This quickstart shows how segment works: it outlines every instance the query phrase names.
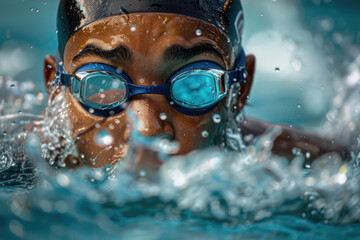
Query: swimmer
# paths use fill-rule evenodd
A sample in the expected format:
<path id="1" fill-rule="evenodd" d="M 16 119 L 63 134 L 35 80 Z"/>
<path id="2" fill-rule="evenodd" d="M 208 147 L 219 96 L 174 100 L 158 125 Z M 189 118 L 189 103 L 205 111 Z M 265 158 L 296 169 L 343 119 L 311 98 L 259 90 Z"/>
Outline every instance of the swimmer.
<path id="1" fill-rule="evenodd" d="M 140 1 L 126 0 L 60 0 L 57 22 L 59 48 L 57 56 L 46 56 L 44 63 L 44 75 L 47 89 L 54 85 L 65 86 L 68 105 L 67 109 L 77 150 L 83 157 L 83 163 L 94 167 L 101 167 L 116 163 L 125 157 L 129 140 L 133 129 L 129 123 L 129 113 L 133 112 L 139 121 L 138 132 L 149 137 L 160 136 L 179 142 L 178 155 L 186 154 L 194 150 L 220 144 L 224 131 L 224 123 L 228 120 L 230 107 L 234 117 L 241 112 L 249 96 L 255 73 L 255 57 L 251 54 L 246 55 L 241 45 L 244 17 L 240 0 L 229 1 L 211 0 L 207 1 L 195 0 L 182 1 L 176 0 L 144 0 Z M 299 148 L 303 153 L 308 152 L 314 157 L 330 152 L 343 153 L 343 148 L 321 137 L 282 126 L 282 134 L 276 138 L 273 153 L 291 157 L 293 147 Z M 264 133 L 272 125 L 252 118 L 239 123 L 243 136 L 251 135 L 255 137 Z M 147 150 L 139 150 L 136 168 L 158 168 L 161 164 L 155 153 Z M 102 130 L 110 133 L 113 139 L 112 146 L 116 146 L 103 151 L 105 147 L 97 145 L 95 137 Z M 213 120 L 214 116 L 224 120 L 219 123 Z M 99 155 L 95 163 L 90 160 Z"/>

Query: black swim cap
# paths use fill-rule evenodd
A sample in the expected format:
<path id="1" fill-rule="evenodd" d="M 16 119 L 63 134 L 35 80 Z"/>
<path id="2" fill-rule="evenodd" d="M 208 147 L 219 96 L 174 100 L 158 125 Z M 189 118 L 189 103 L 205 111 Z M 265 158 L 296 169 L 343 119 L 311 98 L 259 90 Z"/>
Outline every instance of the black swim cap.
<path id="1" fill-rule="evenodd" d="M 62 59 L 66 44 L 69 38 L 81 28 L 94 21 L 111 16 L 132 13 L 150 12 L 159 13 L 170 13 L 188 16 L 200 19 L 206 21 L 215 25 L 223 31 L 234 45 L 236 54 L 240 54 L 241 46 L 242 31 L 244 24 L 244 17 L 240 0 L 60 0 L 57 21 L 59 52 Z"/>

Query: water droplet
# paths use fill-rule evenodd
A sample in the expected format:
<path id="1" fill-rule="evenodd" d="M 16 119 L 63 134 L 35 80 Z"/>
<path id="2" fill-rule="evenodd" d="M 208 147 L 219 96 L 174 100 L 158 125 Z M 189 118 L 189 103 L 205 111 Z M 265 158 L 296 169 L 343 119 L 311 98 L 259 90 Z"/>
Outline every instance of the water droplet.
<path id="1" fill-rule="evenodd" d="M 13 121 L 11 122 L 11 126 L 13 126 L 17 124 L 15 123 L 17 122 Z"/>
<path id="2" fill-rule="evenodd" d="M 260 15 L 262 18 L 264 16 L 262 12 Z"/>
<path id="3" fill-rule="evenodd" d="M 33 11 L 35 9 L 31 8 L 30 7 L 30 11 Z"/>
<path id="4" fill-rule="evenodd" d="M 161 121 L 162 120 L 166 120 L 167 119 L 167 115 L 165 113 L 161 113 L 160 116 Z"/>
<path id="5" fill-rule="evenodd" d="M 131 31 L 134 32 L 136 31 L 136 25 L 131 25 L 130 28 Z"/>
<path id="6" fill-rule="evenodd" d="M 308 169 L 312 168 L 311 167 L 309 164 L 307 164 L 304 166 Z"/>
<path id="7" fill-rule="evenodd" d="M 43 4 L 46 5 L 48 3 L 44 1 Z"/>
<path id="8" fill-rule="evenodd" d="M 72 62 L 72 64 L 71 64 L 73 67 L 77 65 L 76 64 Z"/>
<path id="9" fill-rule="evenodd" d="M 239 123 L 244 121 L 244 118 L 242 113 L 239 113 L 236 117 L 236 121 L 239 122 Z"/>
<path id="10" fill-rule="evenodd" d="M 58 174 L 56 177 L 56 179 L 59 185 L 63 187 L 66 187 L 70 185 L 70 180 L 68 176 L 64 174 Z"/>
<path id="11" fill-rule="evenodd" d="M 295 147 L 291 149 L 293 150 L 292 151 L 293 155 L 298 156 L 301 154 L 301 149 Z"/>
<path id="12" fill-rule="evenodd" d="M 13 88 L 15 87 L 15 84 L 11 84 L 10 87 Z"/>
<path id="13" fill-rule="evenodd" d="M 173 105 L 175 103 L 172 101 L 171 100 L 170 105 Z"/>
<path id="14" fill-rule="evenodd" d="M 85 157 L 85 156 L 82 152 L 80 155 L 80 158 L 84 159 Z"/>
<path id="15" fill-rule="evenodd" d="M 275 72 L 278 72 L 276 73 L 280 72 L 280 68 L 279 67 L 275 67 Z"/>
<path id="16" fill-rule="evenodd" d="M 297 108 L 300 109 L 301 108 L 301 104 L 297 104 Z"/>
<path id="17" fill-rule="evenodd" d="M 248 75 L 247 71 L 244 71 L 243 74 L 243 79 L 247 79 Z"/>
<path id="18" fill-rule="evenodd" d="M 214 114 L 213 117 L 213 121 L 216 123 L 220 123 L 221 121 L 221 116 L 218 114 Z"/>
<path id="19" fill-rule="evenodd" d="M 207 138 L 209 135 L 208 131 L 205 130 L 201 133 L 202 137 Z"/>
<path id="20" fill-rule="evenodd" d="M 13 163 L 13 159 L 11 155 L 10 156 L 9 152 L 5 151 L 6 152 L 1 152 L 0 155 L 0 171 L 3 171 L 9 168 L 10 168 Z"/>
<path id="21" fill-rule="evenodd" d="M 308 160 L 311 156 L 311 153 L 310 152 L 306 152 L 305 158 L 306 157 Z"/>
<path id="22" fill-rule="evenodd" d="M 88 112 L 89 110 L 89 113 L 93 114 L 95 111 L 93 108 L 89 108 Z"/>
<path id="23" fill-rule="evenodd" d="M 196 33 L 197 36 L 201 36 L 202 35 L 202 31 L 199 29 L 197 29 L 195 33 Z"/>
<path id="24" fill-rule="evenodd" d="M 139 174 L 141 177 L 145 177 L 147 173 L 146 174 L 146 170 L 141 169 L 139 172 Z"/>
<path id="25" fill-rule="evenodd" d="M 108 146 L 112 144 L 114 139 L 113 140 L 113 136 L 105 129 L 100 129 L 95 136 L 95 142 L 98 146 L 103 147 Z"/>
<path id="26" fill-rule="evenodd" d="M 143 84 L 145 81 L 144 79 L 139 79 L 139 83 Z"/>
<path id="27" fill-rule="evenodd" d="M 39 9 L 36 9 L 36 13 L 40 12 L 39 11 Z"/>

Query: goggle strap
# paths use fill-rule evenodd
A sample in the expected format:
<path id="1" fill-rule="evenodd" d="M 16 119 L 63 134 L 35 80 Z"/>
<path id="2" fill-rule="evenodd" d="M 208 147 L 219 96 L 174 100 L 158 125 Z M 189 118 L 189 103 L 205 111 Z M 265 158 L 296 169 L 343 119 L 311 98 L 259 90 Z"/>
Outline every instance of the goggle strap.
<path id="1" fill-rule="evenodd" d="M 71 85 L 72 75 L 70 74 L 60 73 L 60 81 L 61 85 L 63 85 L 67 87 L 71 87 L 72 83 Z"/>
<path id="2" fill-rule="evenodd" d="M 245 69 L 243 68 L 239 69 L 235 69 L 237 70 L 227 72 L 228 80 L 228 87 L 230 90 L 231 85 L 235 83 L 242 83 L 246 81 L 245 77 L 244 79 L 244 75 Z"/>

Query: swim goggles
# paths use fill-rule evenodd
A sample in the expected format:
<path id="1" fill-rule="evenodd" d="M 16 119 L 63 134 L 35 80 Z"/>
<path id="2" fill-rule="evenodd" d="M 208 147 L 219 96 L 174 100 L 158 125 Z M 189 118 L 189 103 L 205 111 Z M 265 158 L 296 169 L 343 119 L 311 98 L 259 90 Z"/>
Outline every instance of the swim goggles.
<path id="1" fill-rule="evenodd" d="M 74 97 L 86 110 L 95 115 L 105 117 L 116 114 L 124 110 L 133 96 L 144 94 L 160 94 L 166 96 L 169 102 L 175 109 L 184 114 L 192 116 L 202 115 L 212 110 L 220 100 L 225 97 L 232 84 L 245 81 L 245 56 L 244 51 L 237 62 L 237 69 L 230 71 L 224 71 L 218 64 L 208 61 L 201 61 L 189 64 L 172 74 L 166 84 L 153 86 L 146 86 L 133 84 L 130 78 L 122 71 L 114 67 L 105 64 L 95 63 L 88 64 L 81 67 L 73 74 L 68 74 L 63 71 L 60 74 L 60 83 L 69 88 Z"/>

